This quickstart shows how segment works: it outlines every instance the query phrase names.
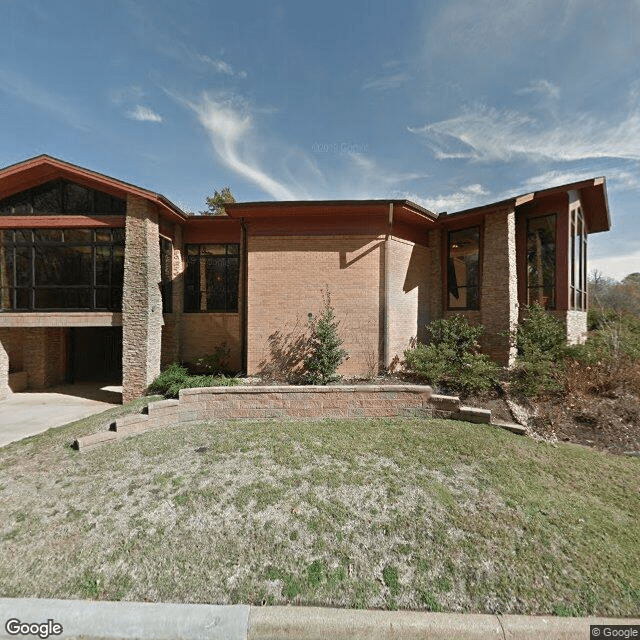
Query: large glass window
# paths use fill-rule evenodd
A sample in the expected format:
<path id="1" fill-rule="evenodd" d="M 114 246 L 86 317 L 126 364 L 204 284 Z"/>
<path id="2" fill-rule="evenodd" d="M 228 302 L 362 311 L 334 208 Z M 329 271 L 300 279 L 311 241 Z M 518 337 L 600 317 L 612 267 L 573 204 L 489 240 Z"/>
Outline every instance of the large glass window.
<path id="1" fill-rule="evenodd" d="M 185 276 L 184 301 L 184 312 L 206 311 L 213 312 L 238 312 L 239 251 L 239 244 L 194 244 L 186 246 L 187 264 Z"/>
<path id="2" fill-rule="evenodd" d="M 89 215 L 101 214 L 124 215 L 126 211 L 126 200 L 61 179 L 57 179 L 43 184 L 15 195 L 11 196 L 0 201 L 0 215 L 58 215 L 62 214 Z"/>
<path id="3" fill-rule="evenodd" d="M 570 261 L 569 266 L 570 272 L 569 303 L 571 309 L 584 310 L 587 308 L 587 280 L 586 271 L 587 267 L 586 262 L 587 237 L 583 214 L 581 208 L 578 207 L 570 211 Z"/>
<path id="4" fill-rule="evenodd" d="M 66 229 L 6 230 L 0 231 L 0 311 L 59 310 L 121 310 L 124 267 L 124 229 Z"/>
<path id="5" fill-rule="evenodd" d="M 555 309 L 556 249 L 556 214 L 541 217 L 529 218 L 527 222 L 527 304 L 538 303 L 546 309 Z"/>
<path id="6" fill-rule="evenodd" d="M 449 232 L 448 237 L 447 279 L 448 299 L 448 309 L 479 309 L 480 287 L 479 265 L 480 241 L 480 231 L 478 227 Z"/>

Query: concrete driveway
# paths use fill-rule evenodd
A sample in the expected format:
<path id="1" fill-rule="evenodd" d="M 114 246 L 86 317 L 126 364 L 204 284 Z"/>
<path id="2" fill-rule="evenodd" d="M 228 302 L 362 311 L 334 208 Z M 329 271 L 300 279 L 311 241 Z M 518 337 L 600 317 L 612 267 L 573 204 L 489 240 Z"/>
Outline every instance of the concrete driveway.
<path id="1" fill-rule="evenodd" d="M 121 403 L 122 387 L 111 384 L 87 383 L 80 383 L 72 385 L 62 385 L 50 388 L 43 392 L 24 392 L 11 394 L 8 398 L 0 402 L 0 446 L 43 432 L 53 427 L 60 426 L 102 411 Z"/>

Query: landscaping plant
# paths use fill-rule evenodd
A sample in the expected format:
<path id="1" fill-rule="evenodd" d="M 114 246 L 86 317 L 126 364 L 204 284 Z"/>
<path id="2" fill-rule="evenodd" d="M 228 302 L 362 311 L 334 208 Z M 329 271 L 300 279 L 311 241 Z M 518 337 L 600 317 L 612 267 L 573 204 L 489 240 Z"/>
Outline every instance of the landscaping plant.
<path id="1" fill-rule="evenodd" d="M 405 351 L 404 356 L 407 368 L 430 384 L 441 385 L 463 391 L 481 391 L 491 389 L 497 382 L 498 366 L 490 360 L 488 356 L 479 352 L 479 339 L 483 331 L 483 326 L 471 326 L 464 317 L 455 315 L 448 318 L 436 320 L 427 325 L 426 330 L 429 335 L 428 344 L 419 343 L 416 347 Z"/>
<path id="2" fill-rule="evenodd" d="M 240 384 L 240 380 L 222 375 L 191 375 L 185 367 L 176 362 L 169 365 L 148 387 L 147 392 L 151 394 L 161 394 L 168 398 L 177 398 L 181 389 L 219 386 L 234 386 Z"/>
<path id="3" fill-rule="evenodd" d="M 311 384 L 325 384 L 338 379 L 337 370 L 344 359 L 348 356 L 348 352 L 341 347 L 343 341 L 338 334 L 338 328 L 339 324 L 334 315 L 334 310 L 331 305 L 330 294 L 327 288 L 323 293 L 324 310 L 320 316 L 309 315 L 309 352 L 304 361 L 305 377 L 306 381 Z"/>

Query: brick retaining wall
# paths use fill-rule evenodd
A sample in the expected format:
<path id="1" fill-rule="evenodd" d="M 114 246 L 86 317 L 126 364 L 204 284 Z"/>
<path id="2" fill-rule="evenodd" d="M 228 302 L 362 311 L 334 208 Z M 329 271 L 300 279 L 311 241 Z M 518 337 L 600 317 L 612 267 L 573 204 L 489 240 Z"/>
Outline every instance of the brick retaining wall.
<path id="1" fill-rule="evenodd" d="M 382 417 L 411 416 L 446 418 L 481 423 L 491 423 L 491 411 L 462 406 L 458 397 L 432 394 L 431 388 L 423 385 L 356 385 L 352 386 L 326 386 L 218 387 L 181 390 L 179 400 L 163 400 L 149 403 L 147 412 L 122 416 L 109 426 L 110 430 L 77 438 L 74 445 L 81 451 L 102 444 L 115 441 L 134 434 L 176 425 L 230 419 L 280 418 L 284 419 Z M 502 424 L 503 428 L 517 430 L 519 426 Z"/>

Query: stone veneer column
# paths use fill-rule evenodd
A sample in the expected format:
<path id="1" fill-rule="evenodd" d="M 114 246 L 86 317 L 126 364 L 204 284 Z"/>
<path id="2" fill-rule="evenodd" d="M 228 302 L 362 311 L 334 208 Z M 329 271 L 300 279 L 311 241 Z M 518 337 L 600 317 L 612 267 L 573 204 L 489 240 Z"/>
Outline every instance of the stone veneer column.
<path id="1" fill-rule="evenodd" d="M 161 339 L 163 319 L 160 286 L 161 277 L 158 220 L 158 215 L 150 201 L 129 195 L 127 199 L 126 234 L 124 264 L 123 307 L 122 315 L 123 333 L 123 402 L 142 396 L 150 382 L 160 373 Z"/>
<path id="2" fill-rule="evenodd" d="M 485 219 L 481 295 L 481 322 L 484 327 L 484 332 L 482 340 L 484 349 L 494 360 L 505 366 L 511 366 L 515 360 L 516 350 L 507 336 L 501 334 L 514 331 L 518 321 L 518 307 L 516 257 L 515 210 L 501 210 L 487 215 Z"/>
<path id="3" fill-rule="evenodd" d="M 10 394 L 9 381 L 9 359 L 8 354 L 0 339 L 0 400 L 4 399 Z"/>

